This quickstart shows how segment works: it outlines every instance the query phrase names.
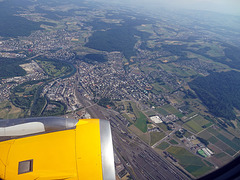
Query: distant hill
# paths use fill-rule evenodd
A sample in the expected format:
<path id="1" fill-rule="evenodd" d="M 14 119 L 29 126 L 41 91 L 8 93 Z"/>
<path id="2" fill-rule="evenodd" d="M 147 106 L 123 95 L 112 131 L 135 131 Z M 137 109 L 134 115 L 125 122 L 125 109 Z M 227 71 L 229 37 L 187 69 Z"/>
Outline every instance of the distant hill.
<path id="1" fill-rule="evenodd" d="M 230 119 L 234 119 L 237 117 L 236 116 L 234 112 L 234 108 L 239 109 L 240 111 L 240 72 L 234 71 L 228 71 L 230 72 L 213 73 L 206 77 L 199 77 L 189 83 L 190 86 L 196 93 L 202 101 L 208 108 L 211 113 L 219 117 L 223 117 L 230 120 Z"/>
<path id="2" fill-rule="evenodd" d="M 26 5 L 30 5 L 31 3 L 30 1 L 24 0 L 19 1 L 17 0 L 10 0 L 6 1 L 0 2 L 0 36 L 5 37 L 10 37 L 25 36 L 29 36 L 33 30 L 34 31 L 43 29 L 39 26 L 42 24 L 54 25 L 53 23 L 37 22 L 35 22 L 31 21 L 19 16 L 16 16 L 18 10 Z"/>
<path id="3" fill-rule="evenodd" d="M 132 21 L 128 22 L 129 20 L 127 19 L 126 18 L 125 22 L 117 27 L 116 25 L 110 25 L 106 26 L 106 23 L 94 23 L 97 27 L 106 28 L 112 28 L 105 31 L 98 31 L 94 32 L 92 36 L 89 38 L 89 42 L 84 46 L 91 48 L 103 51 L 111 52 L 112 51 L 118 51 L 123 52 L 124 56 L 129 59 L 130 57 L 135 55 L 136 53 L 134 49 L 135 44 L 137 40 L 135 36 L 138 36 L 144 39 L 150 36 L 150 34 L 145 32 L 138 31 L 135 27 L 136 26 L 146 21 L 135 20 L 131 20 Z"/>

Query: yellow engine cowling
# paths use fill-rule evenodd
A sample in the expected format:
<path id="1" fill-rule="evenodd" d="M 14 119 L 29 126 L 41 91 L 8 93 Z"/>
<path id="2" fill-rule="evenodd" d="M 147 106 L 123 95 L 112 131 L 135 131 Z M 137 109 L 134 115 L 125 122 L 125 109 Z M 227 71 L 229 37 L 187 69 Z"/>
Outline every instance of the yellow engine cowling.
<path id="1" fill-rule="evenodd" d="M 6 180 L 31 180 L 35 179 L 40 180 L 66 179 L 77 180 L 102 180 L 114 180 L 115 176 L 114 159 L 111 132 L 109 121 L 96 119 L 86 119 L 77 121 L 63 118 L 52 118 L 37 118 L 14 120 L 0 120 L 0 178 Z"/>

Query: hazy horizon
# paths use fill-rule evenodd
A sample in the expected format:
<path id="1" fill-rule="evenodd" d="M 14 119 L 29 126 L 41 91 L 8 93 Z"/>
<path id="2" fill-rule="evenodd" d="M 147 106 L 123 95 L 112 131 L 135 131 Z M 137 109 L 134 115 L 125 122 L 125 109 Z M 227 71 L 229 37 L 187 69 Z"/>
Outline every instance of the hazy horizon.
<path id="1" fill-rule="evenodd" d="M 226 14 L 236 15 L 240 15 L 240 1 L 238 0 L 172 0 L 168 1 L 164 0 L 112 0 L 111 3 L 119 3 L 129 5 L 133 5 L 140 6 L 148 8 L 165 8 L 180 9 L 201 10 L 215 12 Z M 96 0 L 99 1 L 103 1 L 107 2 L 104 0 Z"/>

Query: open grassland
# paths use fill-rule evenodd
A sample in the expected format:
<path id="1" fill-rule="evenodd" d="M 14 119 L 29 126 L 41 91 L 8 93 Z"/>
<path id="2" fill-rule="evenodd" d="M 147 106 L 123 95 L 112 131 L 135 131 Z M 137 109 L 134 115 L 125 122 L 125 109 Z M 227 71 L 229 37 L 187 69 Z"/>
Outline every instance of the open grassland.
<path id="1" fill-rule="evenodd" d="M 197 177 L 199 177 L 211 171 L 212 169 L 212 167 L 210 167 L 204 163 L 203 162 L 199 157 L 194 155 L 185 149 L 181 147 L 173 146 L 167 149 L 168 152 L 177 159 L 178 159 L 179 164 L 183 167 L 190 173 L 194 176 Z"/>
<path id="2" fill-rule="evenodd" d="M 165 105 L 160 108 L 162 109 L 169 113 L 169 114 L 173 114 L 180 118 L 183 117 L 183 114 L 178 110 L 171 105 L 169 104 Z"/>
<path id="3" fill-rule="evenodd" d="M 36 61 L 42 68 L 46 73 L 47 74 L 52 77 L 64 77 L 75 73 L 75 68 L 71 65 L 67 63 L 62 61 L 48 60 L 36 60 Z"/>
<path id="4" fill-rule="evenodd" d="M 124 116 L 129 122 L 134 123 L 126 113 L 123 113 L 122 116 Z"/>
<path id="5" fill-rule="evenodd" d="M 157 91 L 159 94 L 159 92 L 163 92 L 164 90 L 164 88 L 160 85 L 158 84 L 160 83 L 155 83 L 151 84 L 155 91 Z"/>
<path id="6" fill-rule="evenodd" d="M 210 63 L 215 66 L 213 67 L 217 70 L 216 71 L 220 72 L 221 71 L 231 70 L 231 68 L 229 68 L 229 66 L 223 64 L 218 62 L 216 62 L 208 58 L 198 54 L 191 52 L 187 52 L 188 56 L 188 58 L 195 58 L 200 59 L 198 60 L 205 62 Z"/>
<path id="7" fill-rule="evenodd" d="M 148 120 L 146 116 L 137 108 L 135 103 L 131 102 L 132 110 L 133 108 L 133 113 L 135 114 L 136 118 L 135 126 L 141 130 L 141 131 L 145 133 L 146 131 L 147 133 L 147 122 Z"/>
<path id="8" fill-rule="evenodd" d="M 0 103 L 0 118 L 3 119 L 13 119 L 18 118 L 22 115 L 22 111 L 21 109 L 16 107 L 11 103 L 7 101 Z"/>
<path id="9" fill-rule="evenodd" d="M 156 111 L 162 115 L 165 116 L 169 115 L 170 113 L 165 110 L 162 108 L 156 108 Z"/>
<path id="10" fill-rule="evenodd" d="M 151 140 L 150 145 L 153 145 L 157 142 L 165 137 L 167 135 L 163 132 L 151 132 L 150 134 Z"/>
<path id="11" fill-rule="evenodd" d="M 56 68 L 53 64 L 52 62 L 44 61 L 38 61 L 38 62 L 47 74 L 51 76 L 57 77 L 59 76 L 66 71 L 66 67 L 62 67 L 61 69 L 56 69 Z"/>
<path id="12" fill-rule="evenodd" d="M 167 132 L 165 131 L 168 131 L 167 125 L 166 125 L 163 123 L 159 123 L 157 124 L 163 131 Z"/>
<path id="13" fill-rule="evenodd" d="M 149 74 L 151 72 L 155 71 L 155 68 L 154 68 L 147 66 L 140 66 L 140 70 L 144 72 L 145 74 Z"/>
<path id="14" fill-rule="evenodd" d="M 150 117 L 151 116 L 155 116 L 157 114 L 153 111 L 149 110 L 150 111 L 147 111 L 144 113 Z"/>
<path id="15" fill-rule="evenodd" d="M 152 24 L 142 24 L 141 26 L 137 26 L 137 30 L 145 32 L 152 34 L 154 33 L 152 26 Z"/>
<path id="16" fill-rule="evenodd" d="M 140 130 L 134 125 L 132 125 L 128 128 L 142 140 L 146 143 L 149 144 L 150 142 L 150 137 L 149 133 L 144 133 Z"/>

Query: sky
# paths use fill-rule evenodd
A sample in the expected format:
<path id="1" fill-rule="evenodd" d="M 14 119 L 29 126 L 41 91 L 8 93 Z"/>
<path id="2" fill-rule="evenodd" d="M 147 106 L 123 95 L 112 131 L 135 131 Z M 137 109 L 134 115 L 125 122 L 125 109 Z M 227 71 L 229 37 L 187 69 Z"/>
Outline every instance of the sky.
<path id="1" fill-rule="evenodd" d="M 184 9 L 188 9 L 205 10 L 209 11 L 218 12 L 226 14 L 240 15 L 240 0 L 111 0 L 114 1 L 120 1 L 123 3 L 128 3 L 141 5 L 145 6 L 162 7 L 166 7 Z"/>
<path id="2" fill-rule="evenodd" d="M 182 8 L 193 9 L 203 10 L 214 11 L 223 13 L 236 14 L 240 13 L 240 0 L 164 0 L 166 1 L 158 0 L 149 0 L 152 1 L 155 3 L 161 3 L 165 5 L 178 7 Z"/>

